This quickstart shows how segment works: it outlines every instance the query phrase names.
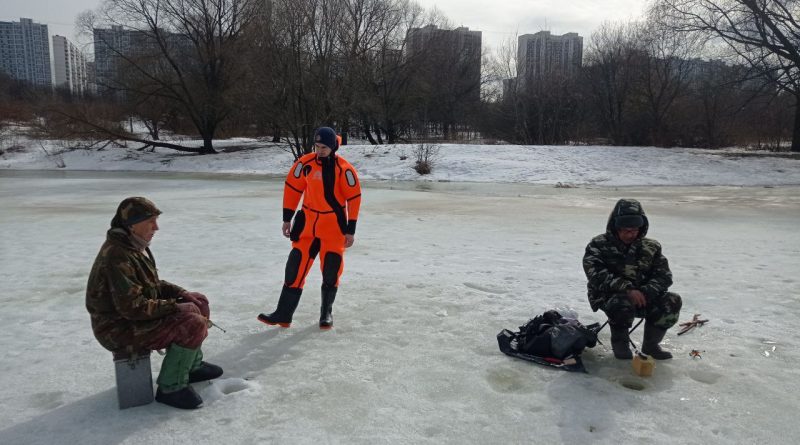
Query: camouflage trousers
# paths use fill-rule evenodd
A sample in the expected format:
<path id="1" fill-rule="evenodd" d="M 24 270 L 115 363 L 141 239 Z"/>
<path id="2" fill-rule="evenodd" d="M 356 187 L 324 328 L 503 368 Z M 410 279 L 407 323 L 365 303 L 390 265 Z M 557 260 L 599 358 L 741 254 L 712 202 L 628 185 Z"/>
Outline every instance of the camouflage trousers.
<path id="1" fill-rule="evenodd" d="M 655 298 L 647 297 L 647 305 L 642 308 L 636 308 L 628 298 L 626 294 L 616 294 L 607 299 L 605 303 L 601 308 L 606 314 L 612 327 L 620 327 L 631 328 L 634 318 L 645 318 L 646 324 L 664 329 L 668 329 L 677 323 L 682 305 L 682 299 L 677 293 L 667 292 Z"/>
<path id="2" fill-rule="evenodd" d="M 179 346 L 190 349 L 195 349 L 199 347 L 207 336 L 208 328 L 208 320 L 198 312 L 180 311 L 158 320 L 159 324 L 158 328 L 141 333 L 141 335 L 136 335 L 135 343 L 145 348 L 153 350 L 164 349 L 174 343 Z"/>

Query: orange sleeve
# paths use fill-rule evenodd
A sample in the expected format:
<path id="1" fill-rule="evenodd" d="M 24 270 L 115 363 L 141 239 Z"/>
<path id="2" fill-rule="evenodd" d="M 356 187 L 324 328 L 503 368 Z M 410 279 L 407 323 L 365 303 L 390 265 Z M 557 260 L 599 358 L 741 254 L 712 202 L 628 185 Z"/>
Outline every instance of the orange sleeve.
<path id="1" fill-rule="evenodd" d="M 307 184 L 303 173 L 304 163 L 303 165 L 304 158 L 300 158 L 295 162 L 287 175 L 284 188 L 283 201 L 283 222 L 289 222 L 294 215 Z"/>
<path id="2" fill-rule="evenodd" d="M 348 224 L 346 233 L 350 234 L 354 234 L 361 203 L 361 187 L 356 170 L 348 163 L 344 163 L 343 168 L 341 185 L 342 189 L 342 194 L 346 201 L 346 205 L 348 218 Z"/>

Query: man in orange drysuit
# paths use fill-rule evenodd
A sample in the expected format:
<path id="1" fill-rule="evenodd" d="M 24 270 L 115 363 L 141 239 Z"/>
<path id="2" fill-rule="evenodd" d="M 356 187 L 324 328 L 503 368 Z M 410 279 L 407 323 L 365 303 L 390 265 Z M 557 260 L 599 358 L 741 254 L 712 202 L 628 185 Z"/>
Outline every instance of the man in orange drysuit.
<path id="1" fill-rule="evenodd" d="M 336 133 L 330 127 L 319 127 L 315 133 L 316 153 L 305 154 L 293 164 L 285 182 L 283 202 L 283 235 L 291 239 L 292 249 L 286 264 L 284 284 L 276 310 L 269 314 L 259 314 L 258 319 L 265 324 L 289 327 L 301 295 L 306 277 L 317 255 L 321 257 L 322 283 L 322 301 L 319 325 L 321 329 L 332 329 L 332 306 L 337 292 L 339 279 L 343 269 L 344 250 L 354 244 L 354 237 L 361 199 L 361 190 L 356 171 L 350 163 L 336 154 L 339 144 Z M 302 209 L 295 213 L 302 196 Z"/>

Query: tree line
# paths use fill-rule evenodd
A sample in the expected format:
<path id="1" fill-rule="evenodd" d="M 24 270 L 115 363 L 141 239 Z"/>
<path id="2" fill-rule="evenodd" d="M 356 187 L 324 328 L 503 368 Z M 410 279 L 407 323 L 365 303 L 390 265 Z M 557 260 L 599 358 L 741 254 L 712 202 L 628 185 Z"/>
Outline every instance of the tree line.
<path id="1" fill-rule="evenodd" d="M 586 48 L 582 69 L 578 75 L 546 75 L 531 82 L 510 82 L 496 100 L 485 104 L 488 117 L 481 128 L 482 134 L 496 134 L 502 139 L 528 144 L 598 143 L 616 145 L 639 145 L 701 147 L 713 148 L 734 145 L 778 149 L 791 142 L 791 151 L 800 151 L 800 90 L 799 86 L 800 2 L 789 0 L 656 0 L 651 2 L 645 18 L 638 22 L 604 24 L 593 33 Z M 500 50 L 495 66 L 499 78 L 510 78 L 514 72 L 516 48 L 511 42 Z"/>
<path id="2" fill-rule="evenodd" d="M 114 76 L 96 79 L 99 93 L 84 97 L 45 93 L 0 75 L 0 119 L 29 119 L 51 137 L 74 138 L 92 146 L 123 140 L 201 153 L 215 153 L 213 140 L 234 136 L 271 137 L 299 156 L 312 147 L 313 129 L 323 124 L 336 128 L 346 140 L 353 135 L 375 144 L 476 138 L 522 144 L 587 144 L 713 147 L 736 145 L 779 148 L 791 140 L 791 150 L 800 152 L 800 72 L 798 0 L 653 0 L 641 22 L 605 23 L 586 40 L 582 69 L 570 75 L 554 70 L 530 81 L 516 79 L 516 48 L 512 39 L 495 54 L 477 54 L 464 41 L 431 42 L 410 48 L 409 31 L 433 24 L 447 30 L 448 19 L 409 0 L 216 0 L 196 3 L 179 0 L 105 0 L 101 7 L 80 15 L 79 25 L 114 56 Z M 137 51 L 129 51 L 93 31 L 117 26 L 134 33 Z M 197 147 L 162 140 L 163 131 L 199 136 L 204 145 Z M 148 128 L 149 137 L 135 136 L 131 127 L 134 120 Z"/>

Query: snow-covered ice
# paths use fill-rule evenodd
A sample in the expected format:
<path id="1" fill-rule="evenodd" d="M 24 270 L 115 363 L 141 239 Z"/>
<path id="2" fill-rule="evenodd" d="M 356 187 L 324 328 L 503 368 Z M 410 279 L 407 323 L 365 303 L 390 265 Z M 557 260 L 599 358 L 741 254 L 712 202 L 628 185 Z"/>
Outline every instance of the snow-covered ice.
<path id="1" fill-rule="evenodd" d="M 793 444 L 800 433 L 797 419 L 800 357 L 795 325 L 800 313 L 800 234 L 800 164 L 794 159 L 748 158 L 735 161 L 712 154 L 639 148 L 606 150 L 607 154 L 630 153 L 631 177 L 620 179 L 620 158 L 585 152 L 586 161 L 577 160 L 573 147 L 528 149 L 532 159 L 511 161 L 507 169 L 483 166 L 476 150 L 458 145 L 434 170 L 441 182 L 374 181 L 369 179 L 411 179 L 410 166 L 376 156 L 349 155 L 370 147 L 342 150 L 367 179 L 356 243 L 347 253 L 340 293 L 334 306 L 335 330 L 318 330 L 320 270 L 312 270 L 292 328 L 285 330 L 261 325 L 254 317 L 275 306 L 290 245 L 280 234 L 282 177 L 292 159 L 281 151 L 227 168 L 223 157 L 188 157 L 162 164 L 163 154 L 136 153 L 140 161 L 120 161 L 122 170 L 160 170 L 169 165 L 185 171 L 259 173 L 267 175 L 214 175 L 189 173 L 40 171 L 0 170 L 0 344 L 5 355 L 0 362 L 0 443 L 138 444 L 143 443 L 488 443 L 762 443 Z M 152 246 L 162 278 L 209 295 L 213 319 L 228 332 L 212 329 L 204 347 L 206 358 L 226 369 L 222 379 L 195 386 L 207 403 L 198 411 L 184 412 L 156 404 L 118 411 L 111 356 L 94 341 L 84 305 L 85 280 L 118 202 L 127 195 L 149 196 L 164 212 Z M 635 377 L 629 363 L 615 360 L 605 345 L 584 353 L 588 374 L 568 373 L 509 358 L 499 352 L 494 335 L 554 306 L 573 309 L 586 324 L 604 319 L 589 310 L 580 262 L 585 244 L 603 230 L 608 213 L 619 197 L 640 199 L 651 220 L 650 235 L 662 243 L 684 302 L 681 322 L 698 313 L 711 322 L 679 338 L 671 329 L 665 343 L 676 359 L 658 363 L 652 378 Z M 118 166 L 88 151 L 65 157 L 67 168 L 80 168 L 77 156 L 87 157 L 82 169 L 101 170 Z M 0 167 L 33 169 L 46 160 L 19 162 L 4 156 Z M 554 188 L 555 181 L 579 185 L 573 188 Z M 512 149 L 490 159 L 514 158 Z M 700 350 L 703 358 L 690 358 L 691 350 Z M 154 355 L 154 376 L 161 359 Z"/>

